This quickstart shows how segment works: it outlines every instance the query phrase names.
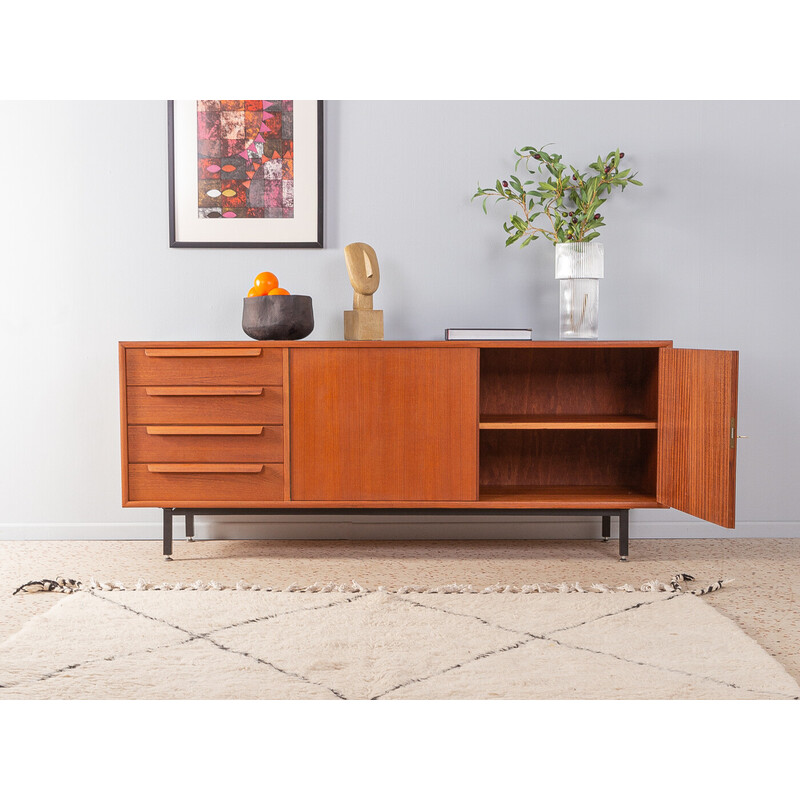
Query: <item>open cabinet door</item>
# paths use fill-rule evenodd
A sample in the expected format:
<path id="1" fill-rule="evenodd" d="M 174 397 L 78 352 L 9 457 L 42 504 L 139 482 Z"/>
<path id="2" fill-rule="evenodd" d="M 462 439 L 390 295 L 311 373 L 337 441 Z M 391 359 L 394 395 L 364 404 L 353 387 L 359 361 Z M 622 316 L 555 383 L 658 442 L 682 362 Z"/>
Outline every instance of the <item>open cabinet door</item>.
<path id="1" fill-rule="evenodd" d="M 662 348 L 659 357 L 659 408 L 657 498 L 658 502 L 719 525 L 730 528 L 735 527 L 735 490 L 738 351 L 726 351 Z"/>

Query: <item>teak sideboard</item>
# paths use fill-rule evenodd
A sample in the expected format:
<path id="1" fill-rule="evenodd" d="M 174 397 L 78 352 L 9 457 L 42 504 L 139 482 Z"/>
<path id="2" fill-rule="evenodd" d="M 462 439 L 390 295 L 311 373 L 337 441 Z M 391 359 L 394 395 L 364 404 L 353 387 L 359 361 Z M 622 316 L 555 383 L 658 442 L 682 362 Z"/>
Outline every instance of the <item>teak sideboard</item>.
<path id="1" fill-rule="evenodd" d="M 187 537 L 193 538 L 195 513 L 445 513 L 464 512 L 593 514 L 602 518 L 602 539 L 609 539 L 613 515 L 619 518 L 620 558 L 628 556 L 628 510 L 636 508 L 675 508 L 721 526 L 734 528 L 738 352 L 678 349 L 670 341 L 512 342 L 324 342 L 232 342 L 121 342 L 120 347 L 122 506 L 163 508 L 164 555 L 172 556 L 172 516 L 185 516 Z"/>

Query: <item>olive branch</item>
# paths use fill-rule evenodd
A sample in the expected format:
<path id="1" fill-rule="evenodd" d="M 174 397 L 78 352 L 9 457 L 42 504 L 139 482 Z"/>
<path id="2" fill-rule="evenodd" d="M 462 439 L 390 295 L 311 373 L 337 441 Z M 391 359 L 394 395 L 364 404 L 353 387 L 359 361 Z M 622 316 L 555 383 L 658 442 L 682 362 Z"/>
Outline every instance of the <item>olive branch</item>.
<path id="1" fill-rule="evenodd" d="M 514 151 L 518 157 L 514 169 L 515 174 L 523 161 L 528 174 L 537 178 L 544 168 L 549 174 L 546 180 L 529 179 L 523 182 L 514 174 L 506 180 L 497 180 L 494 188 L 478 188 L 472 199 L 483 197 L 483 211 L 488 214 L 486 203 L 490 197 L 496 197 L 495 203 L 505 200 L 516 204 L 519 208 L 503 226 L 507 234 L 506 247 L 521 240 L 521 248 L 542 236 L 554 244 L 571 241 L 588 242 L 600 235 L 598 228 L 605 226 L 604 217 L 599 211 L 614 187 L 619 187 L 622 192 L 628 184 L 642 186 L 630 169 L 619 171 L 620 162 L 626 155 L 618 150 L 610 152 L 604 160 L 600 156 L 583 172 L 563 163 L 561 155 L 547 152 L 546 145 L 542 148 L 527 146 Z M 550 227 L 541 227 L 543 221 L 535 222 L 542 214 L 547 218 Z"/>

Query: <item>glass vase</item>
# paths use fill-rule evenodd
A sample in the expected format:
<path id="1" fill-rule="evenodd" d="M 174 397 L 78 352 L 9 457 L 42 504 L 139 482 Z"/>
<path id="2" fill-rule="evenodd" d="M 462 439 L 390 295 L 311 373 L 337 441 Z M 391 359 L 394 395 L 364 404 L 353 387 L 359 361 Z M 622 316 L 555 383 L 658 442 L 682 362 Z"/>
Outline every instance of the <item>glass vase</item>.
<path id="1" fill-rule="evenodd" d="M 555 277 L 560 281 L 560 292 L 559 339 L 598 339 L 599 281 L 604 275 L 604 245 L 591 242 L 578 242 L 576 243 L 560 243 L 555 245 Z"/>

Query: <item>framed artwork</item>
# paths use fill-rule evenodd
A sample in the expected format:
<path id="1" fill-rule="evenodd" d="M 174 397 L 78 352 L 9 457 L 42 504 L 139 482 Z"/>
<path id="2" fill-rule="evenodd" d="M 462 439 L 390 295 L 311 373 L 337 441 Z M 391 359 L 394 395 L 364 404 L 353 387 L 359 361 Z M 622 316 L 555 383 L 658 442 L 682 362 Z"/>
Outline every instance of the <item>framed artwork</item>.
<path id="1" fill-rule="evenodd" d="M 168 101 L 169 219 L 170 247 L 319 248 L 323 247 L 323 101 L 271 100 L 193 100 L 189 101 Z"/>

